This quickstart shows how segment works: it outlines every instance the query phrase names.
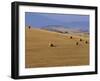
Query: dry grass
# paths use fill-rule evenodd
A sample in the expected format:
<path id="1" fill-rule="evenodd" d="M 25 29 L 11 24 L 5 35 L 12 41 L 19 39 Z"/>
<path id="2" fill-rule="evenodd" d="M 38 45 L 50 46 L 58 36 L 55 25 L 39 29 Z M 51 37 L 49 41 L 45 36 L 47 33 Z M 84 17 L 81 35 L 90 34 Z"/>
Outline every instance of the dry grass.
<path id="1" fill-rule="evenodd" d="M 25 46 L 26 46 L 25 49 L 25 66 L 26 68 L 43 67 L 48 67 L 65 66 L 71 66 L 84 65 L 88 65 L 89 63 L 89 44 L 87 44 L 85 43 L 86 39 L 88 42 L 88 38 L 78 36 L 74 35 L 64 35 L 59 33 L 47 31 L 45 30 L 35 29 L 31 28 L 31 29 L 26 28 L 25 33 L 26 34 L 25 41 L 26 39 Z M 50 47 L 49 44 L 52 43 L 56 46 L 54 47 Z M 80 41 L 80 38 L 84 39 L 82 40 L 84 41 Z M 70 39 L 70 37 L 71 36 L 74 38 Z M 76 45 L 76 43 L 77 42 L 80 44 Z"/>

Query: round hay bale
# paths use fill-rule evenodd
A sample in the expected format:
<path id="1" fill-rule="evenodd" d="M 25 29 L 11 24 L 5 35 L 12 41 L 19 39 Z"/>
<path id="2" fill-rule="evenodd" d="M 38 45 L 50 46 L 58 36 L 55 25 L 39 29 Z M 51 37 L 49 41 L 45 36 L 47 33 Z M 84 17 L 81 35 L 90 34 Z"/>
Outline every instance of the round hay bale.
<path id="1" fill-rule="evenodd" d="M 55 47 L 55 45 L 51 43 L 49 43 L 49 47 Z"/>
<path id="2" fill-rule="evenodd" d="M 28 26 L 29 30 L 31 27 L 32 26 Z"/>
<path id="3" fill-rule="evenodd" d="M 79 40 L 82 41 L 82 39 Z"/>
<path id="4" fill-rule="evenodd" d="M 72 36 L 70 36 L 70 39 L 72 39 Z"/>
<path id="5" fill-rule="evenodd" d="M 86 44 L 88 44 L 88 41 L 85 41 Z"/>
<path id="6" fill-rule="evenodd" d="M 76 42 L 76 46 L 77 45 L 80 43 Z"/>

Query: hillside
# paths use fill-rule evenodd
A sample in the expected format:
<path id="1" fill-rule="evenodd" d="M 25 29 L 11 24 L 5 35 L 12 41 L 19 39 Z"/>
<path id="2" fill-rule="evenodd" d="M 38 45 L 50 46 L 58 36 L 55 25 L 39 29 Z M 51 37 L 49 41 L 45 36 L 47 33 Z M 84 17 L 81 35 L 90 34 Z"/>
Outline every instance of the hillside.
<path id="1" fill-rule="evenodd" d="M 32 28 L 30 29 L 26 28 L 25 33 L 25 54 L 26 52 L 25 57 L 25 66 L 26 68 L 43 67 L 48 67 L 65 66 L 71 66 L 84 65 L 88 65 L 89 63 L 89 44 L 86 44 L 85 41 L 89 41 L 89 38 L 84 36 L 77 36 L 77 34 L 68 34 L 64 35 L 60 33 L 54 32 L 49 31 L 40 29 Z M 51 43 L 55 46 L 53 47 L 50 46 Z M 70 36 L 74 37 L 71 40 Z M 76 42 L 78 42 L 78 45 L 76 45 Z M 82 41 L 80 41 L 80 39 L 81 37 Z"/>

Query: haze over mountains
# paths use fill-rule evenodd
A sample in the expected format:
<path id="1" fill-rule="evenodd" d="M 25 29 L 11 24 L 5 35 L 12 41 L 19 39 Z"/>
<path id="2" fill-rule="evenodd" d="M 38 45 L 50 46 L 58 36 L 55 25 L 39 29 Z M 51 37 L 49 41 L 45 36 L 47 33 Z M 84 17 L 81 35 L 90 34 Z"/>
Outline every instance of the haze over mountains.
<path id="1" fill-rule="evenodd" d="M 73 31 L 80 32 L 78 31 L 83 32 L 89 32 L 89 16 L 87 15 L 81 15 L 67 14 L 60 14 L 46 13 L 40 13 L 26 12 L 25 15 L 25 24 L 26 26 L 30 26 L 34 27 L 39 28 L 50 30 L 64 31 L 64 32 L 68 30 Z"/>
<path id="2" fill-rule="evenodd" d="M 62 33 L 67 33 L 72 32 L 76 33 L 85 32 L 89 33 L 89 30 L 88 29 L 84 29 L 77 27 L 78 28 L 70 27 L 66 27 L 59 25 L 48 25 L 50 26 L 42 27 L 40 28 L 43 29 L 51 31 L 54 31 Z"/>

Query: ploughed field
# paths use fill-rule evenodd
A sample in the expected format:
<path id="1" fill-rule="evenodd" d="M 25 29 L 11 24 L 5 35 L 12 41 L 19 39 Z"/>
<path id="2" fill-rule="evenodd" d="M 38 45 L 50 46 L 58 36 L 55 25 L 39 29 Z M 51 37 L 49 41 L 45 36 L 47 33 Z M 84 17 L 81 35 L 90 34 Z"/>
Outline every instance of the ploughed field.
<path id="1" fill-rule="evenodd" d="M 89 37 L 85 36 L 79 36 L 76 34 L 64 34 L 50 31 L 39 29 L 33 28 L 29 28 L 31 29 L 26 28 L 25 31 L 25 67 L 27 68 L 44 67 L 49 67 L 66 66 L 76 66 L 85 65 L 89 65 Z M 72 35 L 72 39 L 71 37 Z"/>

